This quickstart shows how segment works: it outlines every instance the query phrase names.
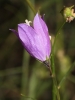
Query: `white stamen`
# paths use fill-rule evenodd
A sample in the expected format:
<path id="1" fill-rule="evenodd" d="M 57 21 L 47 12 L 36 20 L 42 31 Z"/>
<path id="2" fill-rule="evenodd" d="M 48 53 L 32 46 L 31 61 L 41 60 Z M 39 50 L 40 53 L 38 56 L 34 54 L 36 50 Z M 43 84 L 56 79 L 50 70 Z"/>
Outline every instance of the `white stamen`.
<path id="1" fill-rule="evenodd" d="M 28 21 L 26 18 L 25 23 L 29 26 L 31 25 L 29 24 L 33 22 L 29 21 Z"/>
<path id="2" fill-rule="evenodd" d="M 49 36 L 49 37 L 51 41 L 51 36 Z"/>

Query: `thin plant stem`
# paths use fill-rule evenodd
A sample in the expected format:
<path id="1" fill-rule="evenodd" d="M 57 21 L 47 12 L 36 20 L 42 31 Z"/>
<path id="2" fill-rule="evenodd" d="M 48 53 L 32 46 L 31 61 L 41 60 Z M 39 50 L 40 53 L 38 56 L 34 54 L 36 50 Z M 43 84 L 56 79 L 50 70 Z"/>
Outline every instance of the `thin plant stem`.
<path id="1" fill-rule="evenodd" d="M 33 100 L 37 100 L 37 99 L 30 97 L 26 96 L 23 94 L 20 95 L 23 96 L 25 98 L 29 98 Z"/>
<path id="2" fill-rule="evenodd" d="M 60 82 L 58 86 L 58 90 L 59 89 L 67 77 L 73 69 L 75 65 L 75 61 L 64 76 Z"/>
<path id="3" fill-rule="evenodd" d="M 22 81 L 21 86 L 22 84 L 21 93 L 22 94 L 23 94 L 27 95 L 28 89 L 28 80 L 29 68 L 29 57 L 30 57 L 28 53 L 27 52 L 26 53 L 24 49 L 23 63 L 22 70 Z M 25 100 L 26 99 L 22 96 L 21 95 L 21 100 Z"/>
<path id="4" fill-rule="evenodd" d="M 73 75 L 69 75 L 71 76 L 67 77 L 67 79 L 75 84 L 75 76 Z"/>
<path id="5" fill-rule="evenodd" d="M 48 67 L 46 68 L 48 68 L 50 72 L 50 76 L 52 77 L 52 72 L 50 64 L 50 59 L 47 60 L 42 63 L 46 64 L 44 65 Z"/>
<path id="6" fill-rule="evenodd" d="M 55 69 L 54 58 L 54 54 L 52 53 L 53 54 L 51 58 L 52 64 L 52 69 L 53 67 L 52 72 L 53 84 L 53 100 L 56 100 L 56 98 L 57 96 L 57 100 L 61 100 L 60 99 L 60 96 L 59 91 L 57 85 L 58 87 L 57 82 L 55 71 Z"/>
<path id="7" fill-rule="evenodd" d="M 55 70 L 54 57 L 54 49 L 56 41 L 58 37 L 60 31 L 64 25 L 65 24 L 65 20 L 63 23 L 59 28 L 56 33 L 56 34 L 52 48 L 51 59 L 52 70 L 53 82 L 53 100 L 56 100 L 56 98 L 57 96 L 57 100 L 61 100 L 60 99 L 60 96 L 58 87 L 57 82 Z"/>
<path id="8" fill-rule="evenodd" d="M 66 22 L 65 20 L 56 32 L 56 35 L 54 41 L 52 48 L 53 53 L 54 51 L 55 44 L 59 34 L 61 33 L 59 33 L 62 28 Z"/>
<path id="9" fill-rule="evenodd" d="M 28 5 L 34 13 L 35 15 L 36 13 L 36 12 L 35 8 L 30 1 L 31 0 L 26 0 L 26 1 Z"/>

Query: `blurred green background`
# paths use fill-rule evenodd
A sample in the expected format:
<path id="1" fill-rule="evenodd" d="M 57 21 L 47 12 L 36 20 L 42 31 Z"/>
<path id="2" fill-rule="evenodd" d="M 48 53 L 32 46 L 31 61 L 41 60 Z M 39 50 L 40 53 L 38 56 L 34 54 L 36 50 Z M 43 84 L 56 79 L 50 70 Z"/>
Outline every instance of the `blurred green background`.
<path id="1" fill-rule="evenodd" d="M 34 16 L 34 14 L 32 10 L 30 8 L 26 0 L 0 0 L 0 100 L 45 100 L 52 100 L 52 91 L 53 87 L 52 84 L 52 80 L 49 75 L 49 70 L 41 63 L 34 58 L 29 55 L 25 50 L 19 40 L 16 36 L 15 34 L 8 30 L 11 28 L 17 30 L 17 24 L 20 23 L 24 23 L 25 21 L 25 19 L 32 20 L 33 20 Z M 74 20 L 70 23 L 66 23 L 63 28 L 60 32 L 60 34 L 56 42 L 55 49 L 55 65 L 58 84 L 71 66 L 75 60 L 75 20 Z M 64 20 L 60 12 L 64 5 L 65 6 L 71 6 L 75 4 L 75 0 L 30 0 L 36 11 L 38 11 L 39 10 L 41 15 L 44 14 L 45 14 L 45 20 L 47 24 L 49 31 L 49 33 L 52 37 L 52 41 L 54 41 L 55 33 L 58 28 L 62 23 Z M 60 89 L 60 92 L 61 100 L 75 100 L 75 67 L 74 67 L 63 83 Z"/>

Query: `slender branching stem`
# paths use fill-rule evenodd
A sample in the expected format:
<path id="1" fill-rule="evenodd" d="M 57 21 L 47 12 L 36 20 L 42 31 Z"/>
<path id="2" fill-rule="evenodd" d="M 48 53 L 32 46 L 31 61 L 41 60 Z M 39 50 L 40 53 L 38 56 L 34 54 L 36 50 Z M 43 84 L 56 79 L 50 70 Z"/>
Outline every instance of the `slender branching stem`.
<path id="1" fill-rule="evenodd" d="M 58 86 L 58 90 L 59 89 L 67 77 L 73 69 L 75 66 L 75 61 L 64 76 L 60 82 Z"/>
<path id="2" fill-rule="evenodd" d="M 54 49 L 56 41 L 58 37 L 60 31 L 64 25 L 65 24 L 65 20 L 63 23 L 59 28 L 56 33 L 56 34 L 52 48 L 51 59 L 51 64 L 52 70 L 53 82 L 53 100 L 56 100 L 56 98 L 57 96 L 57 100 L 61 100 L 60 99 L 60 96 L 57 82 L 55 70 L 54 55 Z"/>
<path id="3" fill-rule="evenodd" d="M 27 3 L 29 7 L 30 7 L 34 14 L 36 14 L 36 12 L 35 8 L 30 1 L 31 0 L 26 0 Z"/>

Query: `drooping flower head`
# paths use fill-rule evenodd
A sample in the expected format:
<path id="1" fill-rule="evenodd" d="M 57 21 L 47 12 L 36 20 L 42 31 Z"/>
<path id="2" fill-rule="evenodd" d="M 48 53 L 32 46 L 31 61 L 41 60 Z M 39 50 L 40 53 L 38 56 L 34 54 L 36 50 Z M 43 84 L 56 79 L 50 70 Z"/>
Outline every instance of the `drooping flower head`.
<path id="1" fill-rule="evenodd" d="M 43 62 L 44 61 L 45 61 L 49 58 L 51 51 L 51 45 L 49 37 L 48 30 L 47 26 L 43 19 L 42 19 L 38 13 L 37 13 L 35 17 L 34 18 L 33 23 L 33 27 L 30 26 L 31 21 L 28 22 L 26 19 L 26 23 L 22 23 L 18 24 L 18 32 L 14 31 L 16 30 L 10 29 L 10 30 L 16 34 L 22 43 L 24 47 L 30 55 Z"/>

